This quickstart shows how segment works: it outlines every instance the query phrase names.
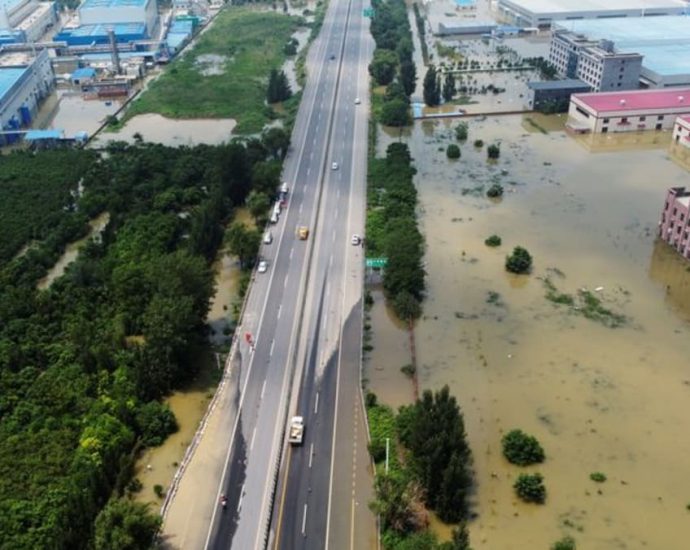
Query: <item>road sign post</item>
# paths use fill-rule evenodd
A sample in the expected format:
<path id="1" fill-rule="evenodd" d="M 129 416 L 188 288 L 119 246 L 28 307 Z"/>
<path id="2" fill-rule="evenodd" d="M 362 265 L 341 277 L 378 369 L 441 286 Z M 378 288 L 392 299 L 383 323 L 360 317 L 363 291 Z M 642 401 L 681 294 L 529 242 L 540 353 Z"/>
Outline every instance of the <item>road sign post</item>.
<path id="1" fill-rule="evenodd" d="M 367 268 L 373 268 L 375 269 L 386 268 L 388 259 L 384 257 L 376 257 L 372 258 L 365 258 L 365 264 Z"/>

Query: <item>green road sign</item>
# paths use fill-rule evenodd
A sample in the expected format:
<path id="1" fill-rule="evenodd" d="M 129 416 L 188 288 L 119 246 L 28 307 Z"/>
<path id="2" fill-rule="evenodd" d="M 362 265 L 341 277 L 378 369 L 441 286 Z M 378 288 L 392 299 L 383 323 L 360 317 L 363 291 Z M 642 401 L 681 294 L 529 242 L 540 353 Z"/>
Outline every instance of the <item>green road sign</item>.
<path id="1" fill-rule="evenodd" d="M 363 16 L 365 17 L 369 17 L 369 18 L 373 17 L 374 13 L 374 9 L 370 7 L 371 8 L 365 8 L 363 11 Z"/>
<path id="2" fill-rule="evenodd" d="M 380 257 L 381 258 L 366 258 L 365 263 L 366 267 L 371 268 L 381 268 L 386 267 L 388 259 Z"/>

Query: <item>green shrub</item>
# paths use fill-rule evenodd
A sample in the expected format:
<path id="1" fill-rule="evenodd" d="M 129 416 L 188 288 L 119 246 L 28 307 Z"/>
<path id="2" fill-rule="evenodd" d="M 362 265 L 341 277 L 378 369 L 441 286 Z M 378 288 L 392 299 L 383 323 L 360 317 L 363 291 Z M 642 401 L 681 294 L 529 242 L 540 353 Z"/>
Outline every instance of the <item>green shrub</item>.
<path id="1" fill-rule="evenodd" d="M 490 198 L 497 198 L 502 197 L 502 196 L 504 192 L 503 186 L 497 183 L 492 185 L 491 186 L 487 191 L 486 195 Z"/>
<path id="2" fill-rule="evenodd" d="M 594 472 L 590 474 L 590 479 L 595 482 L 599 483 L 603 483 L 607 480 L 607 476 L 603 473 L 599 472 Z"/>
<path id="3" fill-rule="evenodd" d="M 446 152 L 447 158 L 452 159 L 459 159 L 461 156 L 461 151 L 459 147 L 457 145 L 453 144 L 449 144 L 446 150 Z"/>
<path id="4" fill-rule="evenodd" d="M 457 140 L 459 141 L 463 141 L 467 140 L 468 136 L 468 127 L 466 123 L 462 122 L 455 128 L 455 135 Z"/>
<path id="5" fill-rule="evenodd" d="M 483 140 L 479 139 L 478 139 L 474 141 L 474 147 L 478 148 L 482 148 L 484 144 Z"/>
<path id="6" fill-rule="evenodd" d="M 159 484 L 155 484 L 153 488 L 153 490 L 156 495 L 159 499 L 161 499 L 165 496 L 165 492 L 163 486 Z"/>
<path id="7" fill-rule="evenodd" d="M 575 541 L 572 537 L 567 536 L 557 541 L 551 546 L 551 550 L 576 550 L 576 546 Z"/>
<path id="8" fill-rule="evenodd" d="M 518 274 L 524 274 L 530 272 L 532 265 L 532 258 L 528 251 L 524 247 L 516 246 L 514 249 L 512 254 L 506 258 L 506 262 L 505 267 L 507 271 Z"/>
<path id="9" fill-rule="evenodd" d="M 413 364 L 407 364 L 402 367 L 401 368 L 401 372 L 407 376 L 409 378 L 413 378 L 415 374 L 416 370 Z"/>
<path id="10" fill-rule="evenodd" d="M 484 242 L 486 246 L 495 247 L 499 246 L 502 244 L 502 240 L 500 236 L 494 234 L 484 240 Z"/>
<path id="11" fill-rule="evenodd" d="M 543 476 L 538 473 L 533 474 L 520 474 L 513 486 L 519 498 L 526 502 L 541 504 L 544 503 L 546 496 L 546 490 L 543 481 Z"/>
<path id="12" fill-rule="evenodd" d="M 487 149 L 487 155 L 488 159 L 490 159 L 494 160 L 499 158 L 500 154 L 500 147 L 496 144 L 491 144 Z"/>
<path id="13" fill-rule="evenodd" d="M 502 441 L 503 453 L 506 459 L 513 464 L 524 466 L 543 462 L 545 458 L 545 454 L 543 449 L 536 438 L 523 432 L 518 428 L 509 432 L 503 436 Z"/>

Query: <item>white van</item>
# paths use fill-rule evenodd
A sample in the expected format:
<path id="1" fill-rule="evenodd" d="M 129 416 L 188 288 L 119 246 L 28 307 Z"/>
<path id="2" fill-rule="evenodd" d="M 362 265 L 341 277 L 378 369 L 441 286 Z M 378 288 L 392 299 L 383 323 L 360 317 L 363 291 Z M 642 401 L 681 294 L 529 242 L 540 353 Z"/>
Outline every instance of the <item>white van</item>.
<path id="1" fill-rule="evenodd" d="M 271 216 L 270 218 L 270 222 L 274 224 L 276 224 L 277 223 L 279 218 L 275 211 L 274 211 Z"/>
<path id="2" fill-rule="evenodd" d="M 273 212 L 274 214 L 279 215 L 281 212 L 281 207 L 280 202 L 276 202 L 274 205 Z"/>

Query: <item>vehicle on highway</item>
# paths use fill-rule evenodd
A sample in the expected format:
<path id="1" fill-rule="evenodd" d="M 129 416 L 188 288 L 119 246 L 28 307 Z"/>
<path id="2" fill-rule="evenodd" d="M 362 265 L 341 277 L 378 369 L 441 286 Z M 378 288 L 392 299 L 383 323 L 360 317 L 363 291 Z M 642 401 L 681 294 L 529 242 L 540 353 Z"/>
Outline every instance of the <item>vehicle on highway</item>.
<path id="1" fill-rule="evenodd" d="M 305 226 L 300 226 L 298 229 L 298 236 L 300 240 L 307 240 L 309 235 L 309 228 Z"/>
<path id="2" fill-rule="evenodd" d="M 274 214 L 279 216 L 281 212 L 281 203 L 282 202 L 278 201 L 274 204 L 273 212 Z"/>
<path id="3" fill-rule="evenodd" d="M 359 97 L 358 97 L 356 98 L 355 99 L 355 104 L 358 105 L 362 102 L 361 101 Z"/>
<path id="4" fill-rule="evenodd" d="M 268 264 L 267 261 L 263 260 L 261 260 L 258 265 L 258 267 L 257 271 L 260 273 L 264 273 L 266 272 L 268 268 Z"/>
<path id="5" fill-rule="evenodd" d="M 270 231 L 266 231 L 263 237 L 263 243 L 266 244 L 271 244 L 273 240 L 273 237 L 271 232 Z"/>
<path id="6" fill-rule="evenodd" d="M 353 234 L 351 238 L 351 243 L 356 246 L 360 244 L 361 242 L 361 238 L 359 235 L 355 234 Z"/>
<path id="7" fill-rule="evenodd" d="M 303 441 L 304 429 L 304 424 L 303 417 L 299 416 L 295 416 L 291 418 L 289 427 L 289 431 L 288 442 L 293 445 L 301 445 Z"/>
<path id="8" fill-rule="evenodd" d="M 274 224 L 275 224 L 278 222 L 279 218 L 278 214 L 275 213 L 275 211 L 271 213 L 270 222 Z"/>
<path id="9" fill-rule="evenodd" d="M 287 195 L 289 189 L 288 184 L 285 180 L 281 185 L 280 190 L 280 194 L 282 198 L 285 195 Z"/>
<path id="10" fill-rule="evenodd" d="M 225 510 L 227 509 L 227 497 L 223 494 L 221 495 L 220 504 L 224 511 Z"/>
<path id="11" fill-rule="evenodd" d="M 332 165 L 332 170 L 338 170 L 339 166 L 337 162 L 333 162 Z"/>
<path id="12" fill-rule="evenodd" d="M 330 60 L 335 60 L 336 58 L 335 54 L 331 54 L 330 56 Z"/>

